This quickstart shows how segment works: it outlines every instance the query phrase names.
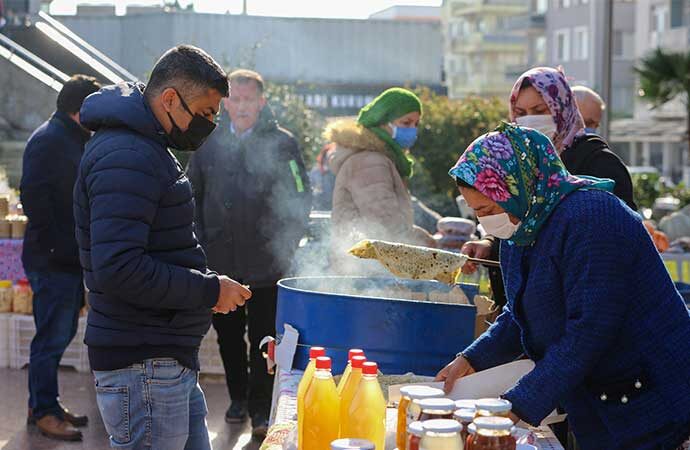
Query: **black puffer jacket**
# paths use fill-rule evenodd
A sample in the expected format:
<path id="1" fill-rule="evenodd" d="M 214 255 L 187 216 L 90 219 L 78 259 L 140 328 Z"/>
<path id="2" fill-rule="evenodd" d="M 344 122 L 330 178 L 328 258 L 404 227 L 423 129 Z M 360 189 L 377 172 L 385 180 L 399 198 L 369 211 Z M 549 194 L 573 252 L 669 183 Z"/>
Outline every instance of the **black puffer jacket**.
<path id="1" fill-rule="evenodd" d="M 248 135 L 238 138 L 232 131 L 229 119 L 225 113 L 219 126 L 200 149 L 196 151 L 190 160 L 187 171 L 193 187 L 196 204 L 196 230 L 207 255 L 210 268 L 256 287 L 271 286 L 287 273 L 299 241 L 306 233 L 311 205 L 311 193 L 308 176 L 296 141 L 289 132 L 279 127 L 271 110 L 267 107 L 262 111 L 258 122 Z"/>

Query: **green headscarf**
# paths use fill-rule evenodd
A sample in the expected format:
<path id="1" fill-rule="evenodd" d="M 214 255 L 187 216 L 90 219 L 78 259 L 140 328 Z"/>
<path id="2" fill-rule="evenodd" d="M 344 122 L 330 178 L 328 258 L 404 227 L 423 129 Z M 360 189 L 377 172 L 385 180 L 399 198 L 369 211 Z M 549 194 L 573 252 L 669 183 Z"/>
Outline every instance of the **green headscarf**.
<path id="1" fill-rule="evenodd" d="M 360 110 L 357 122 L 371 131 L 387 144 L 391 152 L 392 158 L 400 175 L 404 178 L 410 178 L 413 173 L 413 160 L 407 156 L 401 146 L 379 125 L 384 125 L 412 112 L 422 113 L 422 105 L 420 99 L 411 91 L 401 88 L 389 88 Z"/>

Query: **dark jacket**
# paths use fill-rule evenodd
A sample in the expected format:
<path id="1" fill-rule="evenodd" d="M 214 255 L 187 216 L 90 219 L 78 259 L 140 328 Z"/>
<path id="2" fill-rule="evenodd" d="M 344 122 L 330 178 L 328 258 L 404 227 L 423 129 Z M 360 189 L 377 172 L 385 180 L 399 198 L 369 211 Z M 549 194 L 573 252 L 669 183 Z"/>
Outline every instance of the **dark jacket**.
<path id="1" fill-rule="evenodd" d="M 74 210 L 80 254 L 91 305 L 85 337 L 93 370 L 113 370 L 152 357 L 174 357 L 187 367 L 198 368 L 198 347 L 210 324 L 212 307 L 217 303 L 220 288 L 217 276 L 207 270 L 205 255 L 195 236 L 193 227 L 194 203 L 190 184 L 178 162 L 168 150 L 166 135 L 143 97 L 143 85 L 123 84 L 104 88 L 87 98 L 81 110 L 81 123 L 97 132 L 89 142 L 82 160 L 76 185 Z"/>
<path id="2" fill-rule="evenodd" d="M 196 216 L 197 233 L 207 254 L 210 268 L 256 287 L 272 286 L 287 273 L 300 239 L 306 234 L 311 203 L 311 190 L 297 142 L 289 132 L 279 127 L 270 109 L 265 107 L 256 125 L 248 134 L 239 138 L 232 132 L 229 118 L 223 114 L 221 123 L 207 141 L 190 159 L 187 172 L 192 184 L 197 205 Z"/>
<path id="3" fill-rule="evenodd" d="M 54 271 L 81 272 L 81 267 L 79 261 L 77 243 L 74 234 L 74 218 L 72 210 L 73 190 L 80 160 L 90 133 L 75 122 L 65 113 L 58 111 L 35 131 L 29 139 L 23 157 L 23 169 L 20 187 L 22 204 L 29 220 L 24 242 L 22 260 L 26 271 L 50 270 Z"/>
<path id="4" fill-rule="evenodd" d="M 576 139 L 571 146 L 564 150 L 560 156 L 569 172 L 576 175 L 584 175 L 615 180 L 614 194 L 628 205 L 632 210 L 637 211 L 633 196 L 633 186 L 631 177 L 625 165 L 619 157 L 609 149 L 608 145 L 600 136 L 588 134 Z"/>
<path id="5" fill-rule="evenodd" d="M 690 315 L 638 215 L 626 208 L 610 193 L 594 190 L 573 192 L 561 202 L 539 232 L 538 240 L 531 246 L 501 245 L 501 264 L 505 278 L 508 304 L 495 323 L 464 352 L 475 370 L 482 370 L 512 361 L 525 353 L 537 366 L 503 395 L 512 402 L 513 412 L 528 423 L 536 425 L 558 405 L 563 406 L 580 448 L 584 450 L 674 449 L 685 440 L 690 432 Z"/>

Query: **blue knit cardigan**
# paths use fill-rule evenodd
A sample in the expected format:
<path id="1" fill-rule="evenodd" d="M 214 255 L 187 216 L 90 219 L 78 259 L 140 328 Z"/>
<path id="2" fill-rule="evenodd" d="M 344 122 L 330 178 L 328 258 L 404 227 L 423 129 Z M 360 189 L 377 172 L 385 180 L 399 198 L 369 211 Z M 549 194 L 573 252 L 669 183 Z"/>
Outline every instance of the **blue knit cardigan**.
<path id="1" fill-rule="evenodd" d="M 477 371 L 512 361 L 524 355 L 536 362 L 536 367 L 503 396 L 513 402 L 513 411 L 526 422 L 536 424 L 558 406 L 564 407 L 581 449 L 671 449 L 690 435 L 690 315 L 667 272 L 659 255 L 637 215 L 611 194 L 601 191 L 575 191 L 561 202 L 540 232 L 533 246 L 521 247 L 503 241 L 500 256 L 508 303 L 496 322 L 463 353 Z"/>

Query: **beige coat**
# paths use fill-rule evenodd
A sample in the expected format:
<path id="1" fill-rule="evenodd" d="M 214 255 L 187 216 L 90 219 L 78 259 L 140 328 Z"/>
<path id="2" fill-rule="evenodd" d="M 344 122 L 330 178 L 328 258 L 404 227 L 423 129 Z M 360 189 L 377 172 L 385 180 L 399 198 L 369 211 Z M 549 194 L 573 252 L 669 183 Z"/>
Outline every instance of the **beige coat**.
<path id="1" fill-rule="evenodd" d="M 426 232 L 414 225 L 414 217 L 410 194 L 393 161 L 388 155 L 389 151 L 386 144 L 370 131 L 351 120 L 341 120 L 329 126 L 324 135 L 328 141 L 335 144 L 335 150 L 329 158 L 329 167 L 336 176 L 333 197 L 331 246 L 331 263 L 337 273 L 361 273 L 364 263 L 355 260 L 346 253 L 352 245 L 365 238 L 424 245 L 428 245 L 431 238 Z"/>

